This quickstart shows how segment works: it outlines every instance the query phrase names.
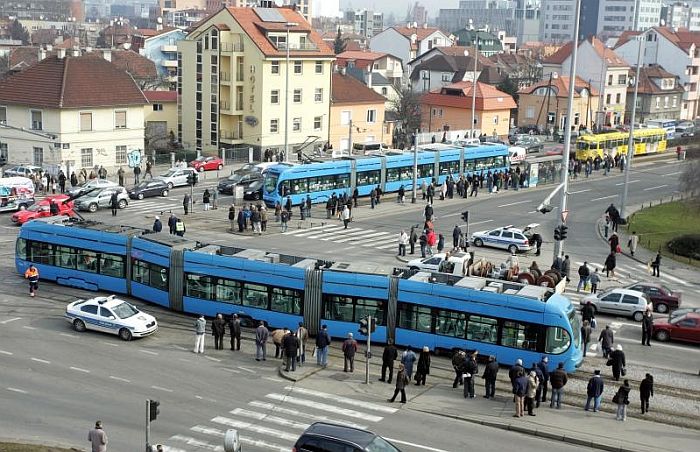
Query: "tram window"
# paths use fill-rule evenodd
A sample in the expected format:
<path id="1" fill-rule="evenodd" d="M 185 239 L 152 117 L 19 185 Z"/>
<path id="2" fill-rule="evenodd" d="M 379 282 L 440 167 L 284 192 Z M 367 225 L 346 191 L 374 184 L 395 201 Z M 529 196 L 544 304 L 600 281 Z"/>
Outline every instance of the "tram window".
<path id="1" fill-rule="evenodd" d="M 433 177 L 434 173 L 434 165 L 432 164 L 420 164 L 422 165 L 418 165 L 418 173 L 420 178 L 422 178 Z M 411 168 L 411 176 L 412 174 L 412 166 Z"/>
<path id="2" fill-rule="evenodd" d="M 35 263 L 41 264 L 52 265 L 52 245 L 46 243 L 40 242 L 30 242 L 30 253 L 31 257 L 30 260 Z"/>
<path id="3" fill-rule="evenodd" d="M 324 319 L 331 320 L 346 321 L 350 322 L 354 321 L 353 314 L 353 302 L 351 297 L 347 297 L 334 295 L 324 296 Z"/>
<path id="4" fill-rule="evenodd" d="M 355 309 L 354 320 L 358 322 L 361 319 L 370 315 L 375 318 L 378 325 L 384 324 L 384 302 L 379 300 L 357 298 L 355 301 Z"/>
<path id="5" fill-rule="evenodd" d="M 373 170 L 371 171 L 363 171 L 357 173 L 357 185 L 361 186 L 365 185 L 372 186 L 376 185 L 380 183 L 380 170 Z"/>
<path id="6" fill-rule="evenodd" d="M 301 292 L 296 290 L 279 288 L 272 288 L 271 297 L 271 305 L 270 309 L 273 311 L 291 314 L 301 314 L 302 299 Z"/>
<path id="7" fill-rule="evenodd" d="M 97 255 L 95 252 L 84 250 L 78 250 L 77 261 L 77 269 L 83 271 L 97 273 Z"/>
<path id="8" fill-rule="evenodd" d="M 440 310 L 437 315 L 436 326 L 436 333 L 441 335 L 464 338 L 466 325 L 466 314 L 453 311 Z"/>
<path id="9" fill-rule="evenodd" d="M 21 259 L 26 259 L 27 255 L 26 253 L 27 251 L 26 239 L 19 238 L 16 243 L 16 256 Z"/>
<path id="10" fill-rule="evenodd" d="M 470 340 L 489 343 L 497 343 L 498 337 L 498 323 L 496 319 L 487 317 L 471 315 L 467 323 L 466 338 Z"/>
<path id="11" fill-rule="evenodd" d="M 426 332 L 431 332 L 431 327 L 432 317 L 430 308 L 405 303 L 401 303 L 399 306 L 399 319 L 398 326 L 401 328 L 417 331 Z"/>
<path id="12" fill-rule="evenodd" d="M 389 182 L 394 182 L 400 180 L 400 168 L 387 168 L 386 173 L 387 171 L 386 181 Z"/>
<path id="13" fill-rule="evenodd" d="M 530 350 L 537 350 L 537 327 L 533 325 L 523 324 L 516 322 L 506 321 L 503 323 L 502 336 L 502 341 L 501 345 L 518 348 L 522 348 Z"/>
<path id="14" fill-rule="evenodd" d="M 138 260 L 134 260 L 132 266 L 132 280 L 136 282 L 148 285 L 149 283 L 149 278 L 148 263 Z"/>
<path id="15" fill-rule="evenodd" d="M 149 268 L 150 286 L 157 289 L 167 291 L 168 289 L 168 279 L 167 268 L 154 264 L 149 264 Z"/>
<path id="16" fill-rule="evenodd" d="M 465 166 L 464 171 L 466 172 L 470 172 L 474 171 L 476 163 L 476 160 L 474 159 L 465 159 L 465 163 L 464 161 Z"/>
<path id="17" fill-rule="evenodd" d="M 247 283 L 243 285 L 243 292 L 242 303 L 244 306 L 248 306 L 265 309 L 268 309 L 268 294 L 266 286 Z"/>
<path id="18" fill-rule="evenodd" d="M 440 162 L 439 166 L 440 174 L 442 175 L 455 174 L 459 174 L 459 161 L 450 161 L 446 162 Z"/>
<path id="19" fill-rule="evenodd" d="M 225 279 L 219 279 L 216 286 L 216 292 L 215 296 L 216 300 L 221 302 L 235 304 L 241 304 L 240 290 L 241 286 L 239 282 L 231 280 Z"/>
<path id="20" fill-rule="evenodd" d="M 185 296 L 208 300 L 213 300 L 215 282 L 213 277 L 206 276 L 202 276 L 195 274 L 186 274 Z"/>
<path id="21" fill-rule="evenodd" d="M 571 343 L 571 339 L 569 333 L 565 329 L 558 327 L 548 327 L 546 331 L 545 353 L 554 354 L 561 354 L 568 350 Z"/>
<path id="22" fill-rule="evenodd" d="M 336 176 L 336 188 L 340 189 L 344 188 L 348 188 L 350 184 L 349 183 L 350 175 L 347 173 L 343 173 L 345 174 L 340 174 Z"/>
<path id="23" fill-rule="evenodd" d="M 121 278 L 123 278 L 125 273 L 124 261 L 124 257 L 119 255 L 109 254 L 104 253 L 100 254 L 99 269 L 100 274 Z"/>
<path id="24" fill-rule="evenodd" d="M 291 185 L 290 194 L 300 194 L 308 192 L 308 179 L 295 179 L 288 181 Z"/>
<path id="25" fill-rule="evenodd" d="M 59 267 L 72 269 L 76 269 L 76 252 L 73 248 L 61 246 L 54 246 L 54 265 Z"/>

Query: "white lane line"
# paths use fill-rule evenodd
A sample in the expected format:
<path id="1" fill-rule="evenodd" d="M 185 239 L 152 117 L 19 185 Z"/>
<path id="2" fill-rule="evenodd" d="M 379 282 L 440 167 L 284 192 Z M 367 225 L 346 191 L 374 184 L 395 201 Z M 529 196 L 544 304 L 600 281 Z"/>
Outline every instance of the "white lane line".
<path id="1" fill-rule="evenodd" d="M 174 392 L 172 389 L 170 389 L 158 386 L 152 385 L 151 388 L 153 389 L 162 391 L 171 393 Z"/>
<path id="2" fill-rule="evenodd" d="M 85 373 L 91 373 L 91 371 L 86 369 L 71 366 L 69 369 L 80 372 Z"/>
<path id="3" fill-rule="evenodd" d="M 231 413 L 229 414 L 245 418 L 249 418 L 258 421 L 264 421 L 286 427 L 304 430 L 309 427 L 310 424 L 296 422 L 281 417 L 268 415 L 268 414 L 252 411 L 241 408 L 237 408 L 228 412 Z"/>
<path id="4" fill-rule="evenodd" d="M 327 417 L 328 416 L 310 414 L 298 411 L 298 410 L 288 408 L 280 407 L 274 404 L 258 401 L 251 401 L 247 405 L 279 414 L 289 415 L 295 418 L 304 418 L 316 421 L 321 421 L 345 425 L 351 427 L 359 429 L 366 430 L 369 426 L 353 423 L 345 420 L 341 420 Z"/>
<path id="5" fill-rule="evenodd" d="M 663 177 L 677 175 L 682 173 L 682 171 L 677 171 L 675 172 L 664 174 L 661 176 Z"/>
<path id="6" fill-rule="evenodd" d="M 662 185 L 656 186 L 653 187 L 649 187 L 642 190 L 644 191 L 647 191 L 654 190 L 666 187 L 668 187 L 668 185 L 666 184 Z"/>
<path id="7" fill-rule="evenodd" d="M 77 335 L 75 334 L 65 333 L 61 333 L 58 335 L 65 337 L 73 338 L 77 338 Z"/>
<path id="8" fill-rule="evenodd" d="M 330 412 L 340 416 L 351 417 L 361 419 L 371 422 L 379 422 L 384 418 L 381 416 L 376 416 L 354 410 L 342 408 L 332 405 L 312 401 L 296 397 L 273 393 L 264 396 L 270 399 L 285 403 L 308 407 L 317 410 Z"/>
<path id="9" fill-rule="evenodd" d="M 628 182 L 630 184 L 638 182 L 640 182 L 640 180 L 632 180 Z M 621 186 L 626 184 L 623 182 L 619 183 L 614 184 L 617 186 Z"/>
<path id="10" fill-rule="evenodd" d="M 167 445 L 163 445 L 163 451 L 166 452 L 187 452 L 185 450 L 168 446 Z"/>
<path id="11" fill-rule="evenodd" d="M 26 326 L 23 326 L 22 328 L 30 330 L 34 330 L 38 329 L 36 327 L 28 326 L 24 325 Z"/>
<path id="12" fill-rule="evenodd" d="M 489 220 L 485 220 L 477 222 L 472 222 L 468 224 L 471 226 L 487 223 L 495 221 L 491 219 Z"/>
<path id="13" fill-rule="evenodd" d="M 326 224 L 320 226 L 314 227 L 310 229 L 301 229 L 293 230 L 282 233 L 282 235 L 295 235 L 312 231 L 317 231 L 323 229 L 337 227 L 339 226 L 336 224 Z M 327 220 L 330 221 L 332 220 Z"/>
<path id="14" fill-rule="evenodd" d="M 265 450 L 283 452 L 289 452 L 289 447 L 282 446 L 278 444 L 270 443 L 260 440 L 238 435 L 241 443 Z M 224 431 L 217 429 L 198 425 L 193 427 L 189 430 L 203 434 L 223 438 L 225 435 Z"/>
<path id="15" fill-rule="evenodd" d="M 179 350 L 184 351 L 189 351 L 190 349 L 177 345 L 173 345 L 173 347 Z"/>
<path id="16" fill-rule="evenodd" d="M 127 379 L 115 376 L 109 376 L 109 378 L 113 380 L 122 382 L 127 383 L 131 383 L 131 381 Z"/>
<path id="17" fill-rule="evenodd" d="M 584 190 L 572 191 L 568 193 L 570 195 L 582 193 L 588 192 L 592 190 L 593 189 L 582 189 Z"/>
<path id="18" fill-rule="evenodd" d="M 284 389 L 291 392 L 308 396 L 311 396 L 349 405 L 363 408 L 390 414 L 396 413 L 399 409 L 364 401 L 348 398 L 310 389 L 290 386 L 286 386 Z"/>
<path id="19" fill-rule="evenodd" d="M 13 354 L 12 352 L 4 351 L 5 350 L 0 350 L 0 354 L 9 355 L 7 356 L 12 356 Z"/>
<path id="20" fill-rule="evenodd" d="M 298 434 L 293 434 L 280 431 L 276 428 L 268 428 L 252 424 L 253 423 L 247 422 L 239 421 L 221 416 L 218 416 L 210 420 L 211 422 L 236 428 L 250 431 L 288 441 L 295 442 L 299 436 Z"/>
<path id="21" fill-rule="evenodd" d="M 221 362 L 223 360 L 215 358 L 208 356 L 205 355 L 205 359 L 207 359 L 211 361 L 217 362 Z"/>
<path id="22" fill-rule="evenodd" d="M 194 438 L 182 435 L 175 435 L 170 438 L 171 440 L 183 442 L 189 446 L 193 446 L 199 449 L 209 450 L 216 452 L 223 452 L 224 450 L 223 446 L 211 444 Z"/>
<path id="23" fill-rule="evenodd" d="M 50 364 L 52 362 L 45 360 L 41 359 L 32 357 L 31 360 L 37 362 L 38 362 L 46 364 Z"/>
<path id="24" fill-rule="evenodd" d="M 267 376 L 262 378 L 264 378 L 264 379 L 275 382 L 281 382 L 286 381 L 279 378 Z"/>
<path id="25" fill-rule="evenodd" d="M 681 284 L 685 286 L 689 286 L 691 285 L 687 282 L 683 280 L 667 274 L 661 274 L 660 278 L 665 279 L 667 279 L 673 282 Z M 637 266 L 646 270 L 647 270 L 647 266 L 642 264 L 637 264 Z"/>
<path id="26" fill-rule="evenodd" d="M 675 345 L 666 343 L 660 343 L 656 340 L 653 347 L 663 347 L 677 350 L 685 352 L 689 352 L 700 353 L 700 349 L 697 348 L 685 347 L 679 345 Z M 616 342 L 617 341 L 625 342 L 633 344 L 639 344 L 639 339 L 625 338 L 615 338 Z"/>
<path id="27" fill-rule="evenodd" d="M 448 452 L 448 451 L 441 449 L 425 446 L 418 444 L 390 438 L 387 437 L 386 439 L 391 442 L 399 444 L 401 444 L 414 447 L 420 449 L 436 452 Z"/>
<path id="28" fill-rule="evenodd" d="M 386 232 L 372 232 L 373 230 L 360 230 L 353 233 L 341 235 L 337 235 L 334 237 L 327 237 L 320 239 L 324 241 L 329 241 L 331 240 L 335 243 L 340 243 L 364 240 L 368 239 L 372 237 L 381 236 L 387 234 Z"/>
<path id="29" fill-rule="evenodd" d="M 256 373 L 256 371 L 252 369 L 241 366 L 237 366 L 237 368 L 246 372 L 251 373 Z"/>
<path id="30" fill-rule="evenodd" d="M 372 247 L 375 248 L 384 250 L 386 249 L 397 248 L 398 246 L 398 244 L 388 244 L 384 245 L 377 245 Z"/>
<path id="31" fill-rule="evenodd" d="M 27 394 L 28 392 L 24 390 L 16 388 L 10 387 L 5 388 L 9 391 L 23 394 Z"/>
<path id="32" fill-rule="evenodd" d="M 100 341 L 102 344 L 114 347 L 118 347 L 120 345 L 116 344 L 115 344 L 111 342 L 104 341 Z"/>
<path id="33" fill-rule="evenodd" d="M 240 374 L 240 371 L 236 370 L 237 369 L 226 368 L 222 368 L 222 370 L 233 373 L 238 374 Z"/>
<path id="34" fill-rule="evenodd" d="M 13 318 L 2 321 L 0 321 L 0 324 L 7 324 L 11 322 L 16 321 L 22 319 L 19 317 L 15 318 Z"/>
<path id="35" fill-rule="evenodd" d="M 158 354 L 159 353 L 148 350 L 143 349 L 139 349 L 139 351 L 146 354 L 155 355 L 157 356 Z"/>
<path id="36" fill-rule="evenodd" d="M 610 196 L 595 198 L 594 198 L 590 200 L 591 202 L 608 199 L 615 198 L 616 198 L 620 195 L 610 195 Z"/>
<path id="37" fill-rule="evenodd" d="M 505 204 L 497 206 L 497 208 L 509 207 L 510 206 L 522 204 L 527 203 L 533 202 L 530 200 L 524 200 L 522 201 L 521 201 L 510 203 Z"/>

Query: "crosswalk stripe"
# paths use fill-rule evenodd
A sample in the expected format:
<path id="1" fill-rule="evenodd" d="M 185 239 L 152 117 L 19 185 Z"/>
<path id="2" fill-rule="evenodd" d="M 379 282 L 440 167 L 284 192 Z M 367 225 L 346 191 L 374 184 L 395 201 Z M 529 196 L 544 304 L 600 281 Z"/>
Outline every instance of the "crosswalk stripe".
<path id="1" fill-rule="evenodd" d="M 185 450 L 168 446 L 167 445 L 163 445 L 163 451 L 166 452 L 187 452 Z"/>
<path id="2" fill-rule="evenodd" d="M 363 242 L 359 244 L 367 244 L 367 243 L 380 241 L 381 242 L 385 241 L 388 237 L 389 233 L 383 232 L 377 232 L 364 235 L 360 235 L 347 239 L 335 240 L 334 242 L 338 243 L 353 242 Z"/>
<path id="3" fill-rule="evenodd" d="M 396 413 L 398 409 L 382 405 L 335 395 L 311 389 L 290 386 L 286 386 L 285 389 L 294 393 L 330 400 L 348 405 L 354 406 L 390 414 Z"/>
<path id="4" fill-rule="evenodd" d="M 396 244 L 392 243 L 392 244 L 383 245 L 379 245 L 371 246 L 374 248 L 381 249 L 385 249 L 398 248 L 398 244 Z"/>
<path id="5" fill-rule="evenodd" d="M 175 435 L 170 438 L 170 440 L 183 442 L 188 445 L 198 447 L 196 448 L 204 449 L 216 452 L 224 452 L 223 446 L 211 444 L 188 436 L 180 435 Z"/>
<path id="6" fill-rule="evenodd" d="M 285 414 L 299 418 L 309 419 L 315 421 L 321 421 L 346 425 L 355 428 L 365 430 L 369 427 L 365 425 L 357 424 L 352 422 L 326 417 L 328 416 L 310 414 L 298 411 L 293 409 L 281 407 L 273 404 L 259 401 L 251 401 L 248 405 L 261 409 L 267 410 L 279 414 Z"/>
<path id="7" fill-rule="evenodd" d="M 372 234 L 373 230 L 361 230 L 355 229 L 353 230 L 349 229 L 348 232 L 334 232 L 332 236 L 328 236 L 320 239 L 326 241 L 332 241 L 336 243 L 342 243 L 350 241 L 357 240 L 365 236 L 364 234 L 371 236 L 376 234 Z"/>
<path id="8" fill-rule="evenodd" d="M 660 278 L 665 279 L 667 279 L 673 282 L 681 284 L 685 286 L 689 286 L 690 284 L 685 281 L 670 275 L 665 274 L 661 274 Z M 647 266 L 643 264 L 637 264 L 638 267 L 642 268 L 647 269 Z"/>
<path id="9" fill-rule="evenodd" d="M 325 411 L 344 416 L 361 419 L 371 422 L 379 422 L 384 418 L 381 416 L 372 415 L 354 410 L 348 409 L 304 399 L 286 395 L 273 393 L 265 395 L 266 397 L 275 400 L 296 405 L 304 406 L 318 410 Z"/>
<path id="10" fill-rule="evenodd" d="M 282 452 L 289 452 L 289 447 L 282 446 L 278 444 L 268 442 L 239 435 L 239 441 L 244 444 L 268 450 L 272 450 Z M 225 437 L 225 432 L 218 429 L 198 425 L 191 428 L 192 431 L 221 438 Z"/>
<path id="11" fill-rule="evenodd" d="M 275 428 L 269 428 L 252 424 L 253 423 L 240 421 L 221 416 L 217 416 L 210 421 L 212 422 L 238 429 L 247 430 L 264 435 L 269 436 L 288 441 L 296 441 L 299 435 L 297 434 L 292 434 L 281 431 Z"/>
<path id="12" fill-rule="evenodd" d="M 249 418 L 259 421 L 263 421 L 287 427 L 305 430 L 311 424 L 305 424 L 296 422 L 283 418 L 240 408 L 229 411 L 229 413 L 237 416 Z"/>
<path id="13" fill-rule="evenodd" d="M 393 241 L 394 237 L 394 234 L 386 232 L 382 232 L 381 235 L 374 235 L 374 237 L 370 237 L 365 240 L 363 244 L 367 245 L 368 244 L 374 243 L 383 242 L 388 239 Z"/>
<path id="14" fill-rule="evenodd" d="M 286 235 L 295 235 L 303 233 L 316 232 L 316 231 L 328 228 L 333 228 L 338 226 L 339 225 L 331 224 L 327 224 L 307 229 L 299 229 L 291 231 L 284 232 L 283 234 Z"/>

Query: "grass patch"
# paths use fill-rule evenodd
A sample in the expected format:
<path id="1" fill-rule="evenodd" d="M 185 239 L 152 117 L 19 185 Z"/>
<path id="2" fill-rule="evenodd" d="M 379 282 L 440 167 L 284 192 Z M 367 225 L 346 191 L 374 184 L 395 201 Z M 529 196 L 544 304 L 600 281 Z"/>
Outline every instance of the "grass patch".
<path id="1" fill-rule="evenodd" d="M 0 442 L 0 452 L 75 452 L 79 450 L 74 448 L 68 449 L 56 447 L 48 446 L 21 444 Z"/>
<path id="2" fill-rule="evenodd" d="M 640 245 L 653 252 L 660 250 L 663 255 L 685 263 L 700 267 L 700 261 L 681 256 L 674 256 L 667 247 L 667 243 L 674 238 L 686 234 L 697 234 L 700 229 L 700 205 L 696 199 L 689 201 L 675 201 L 644 209 L 634 213 L 627 228 L 629 234 L 635 230 L 640 237 Z"/>

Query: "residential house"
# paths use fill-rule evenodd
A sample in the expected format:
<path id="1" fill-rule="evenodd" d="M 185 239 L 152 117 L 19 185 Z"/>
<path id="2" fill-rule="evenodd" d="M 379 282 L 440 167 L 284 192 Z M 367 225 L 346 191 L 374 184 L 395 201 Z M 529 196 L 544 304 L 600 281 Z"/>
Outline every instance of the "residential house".
<path id="1" fill-rule="evenodd" d="M 519 89 L 530 85 L 542 79 L 542 66 L 536 59 L 531 57 L 526 54 L 516 53 L 500 53 L 489 57 L 490 62 L 495 66 L 498 74 L 511 80 Z"/>
<path id="2" fill-rule="evenodd" d="M 473 92 L 474 83 L 466 81 L 460 81 L 425 94 L 421 98 L 421 130 L 428 132 L 450 130 L 469 130 L 471 120 Z M 505 137 L 509 134 L 511 110 L 518 107 L 511 96 L 485 83 L 477 82 L 476 86 L 475 119 L 474 133 L 476 137 L 483 133 L 489 136 Z"/>
<path id="3" fill-rule="evenodd" d="M 132 50 L 149 59 L 155 64 L 159 78 L 168 83 L 171 88 L 175 89 L 177 85 L 177 42 L 185 38 L 186 34 L 183 30 L 171 28 L 159 30 L 147 29 L 139 29 L 132 37 Z"/>
<path id="4" fill-rule="evenodd" d="M 127 164 L 127 154 L 133 151 L 142 152 L 144 145 L 144 106 L 147 100 L 131 76 L 97 54 L 71 57 L 61 49 L 56 56 L 47 57 L 23 71 L 9 76 L 0 83 L 0 120 L 3 124 L 3 140 L 7 145 L 7 161 L 17 163 L 26 162 L 38 165 L 60 165 L 65 171 L 76 171 L 81 168 L 89 169 L 102 165 L 112 174 L 116 166 Z"/>
<path id="5" fill-rule="evenodd" d="M 493 66 L 488 58 L 480 53 L 476 52 L 474 48 L 458 46 L 450 47 L 435 47 L 408 63 L 409 69 L 409 81 L 411 89 L 416 92 L 428 92 L 456 82 L 467 80 L 473 81 L 475 74 L 478 81 L 486 67 Z M 474 69 L 475 62 L 473 57 L 477 53 L 476 68 L 476 75 Z"/>
<path id="6" fill-rule="evenodd" d="M 371 89 L 385 98 L 385 106 L 387 110 L 392 110 L 395 104 L 400 99 L 400 85 L 398 86 L 391 82 L 380 73 L 375 72 L 371 72 L 351 66 L 339 69 L 345 70 L 347 75 L 355 78 Z"/>
<path id="7" fill-rule="evenodd" d="M 144 117 L 146 149 L 149 153 L 154 150 L 167 148 L 170 143 L 176 141 L 178 120 L 177 95 L 177 91 L 144 91 L 144 94 L 149 103 L 144 106 Z"/>
<path id="8" fill-rule="evenodd" d="M 673 119 L 677 120 L 681 119 L 682 99 L 685 92 L 679 80 L 678 76 L 667 71 L 663 67 L 656 65 L 640 67 L 640 73 L 635 122 L 641 123 L 653 119 Z M 631 112 L 634 87 L 634 85 L 628 87 L 627 104 L 627 110 Z M 629 76 L 632 81 L 636 75 L 636 68 L 631 68 Z"/>
<path id="9" fill-rule="evenodd" d="M 579 42 L 578 47 L 576 74 L 598 90 L 600 99 L 598 109 L 594 116 L 595 126 L 613 126 L 625 123 L 625 113 L 628 78 L 629 64 L 613 50 L 608 48 L 597 37 L 593 36 Z M 568 77 L 570 71 L 573 43 L 569 42 L 553 54 L 542 61 L 543 75 L 545 79 L 550 73 Z"/>
<path id="10" fill-rule="evenodd" d="M 336 55 L 336 67 L 355 67 L 367 71 L 381 75 L 399 88 L 402 84 L 403 72 L 403 66 L 402 61 L 398 58 L 388 54 L 379 52 L 363 51 L 346 51 Z"/>
<path id="11" fill-rule="evenodd" d="M 327 136 L 332 65 L 335 58 L 333 51 L 310 26 L 299 13 L 288 8 L 236 8 L 228 7 L 210 16 L 191 31 L 185 39 L 178 42 L 179 62 L 178 106 L 179 110 L 178 140 L 187 147 L 210 154 L 219 153 L 220 148 L 252 149 L 259 153 L 261 149 L 286 150 L 291 154 L 295 148 Z M 290 108 L 285 115 L 285 105 Z"/>
<path id="12" fill-rule="evenodd" d="M 569 76 L 552 76 L 519 90 L 518 97 L 517 126 L 535 126 L 543 132 L 563 131 L 565 127 L 569 102 L 568 97 L 571 80 Z M 573 110 L 573 118 L 572 125 L 576 127 L 582 126 L 586 128 L 591 125 L 598 107 L 599 98 L 597 89 L 578 76 L 574 87 Z"/>
<path id="13" fill-rule="evenodd" d="M 384 129 L 385 99 L 358 80 L 346 74 L 338 73 L 333 73 L 330 109 L 330 121 L 327 135 L 329 144 L 335 149 L 343 151 L 348 151 L 354 143 L 381 142 L 387 144 L 391 143 L 392 132 Z"/>
<path id="14" fill-rule="evenodd" d="M 409 62 L 424 54 L 435 47 L 441 47 L 452 46 L 455 40 L 449 35 L 436 28 L 390 27 L 370 39 L 370 49 L 375 52 L 380 52 L 387 53 L 396 57 L 400 58 L 402 62 Z M 408 66 L 404 66 L 404 70 L 407 74 L 411 72 Z"/>
<path id="15" fill-rule="evenodd" d="M 700 32 L 676 31 L 662 27 L 653 27 L 646 30 L 642 53 L 642 65 L 647 66 L 654 64 L 662 67 L 671 73 L 679 76 L 681 85 L 685 91 L 681 107 L 681 119 L 692 120 L 698 116 L 699 112 L 700 86 Z M 636 66 L 639 41 L 633 38 L 640 33 L 629 31 L 621 35 L 615 48 L 616 52 L 632 66 Z"/>
<path id="16" fill-rule="evenodd" d="M 459 46 L 468 47 L 473 47 L 478 45 L 479 50 L 483 55 L 487 57 L 504 51 L 503 44 L 497 35 L 485 30 L 478 30 L 471 28 L 462 28 L 451 33 L 455 38 L 455 44 Z"/>

